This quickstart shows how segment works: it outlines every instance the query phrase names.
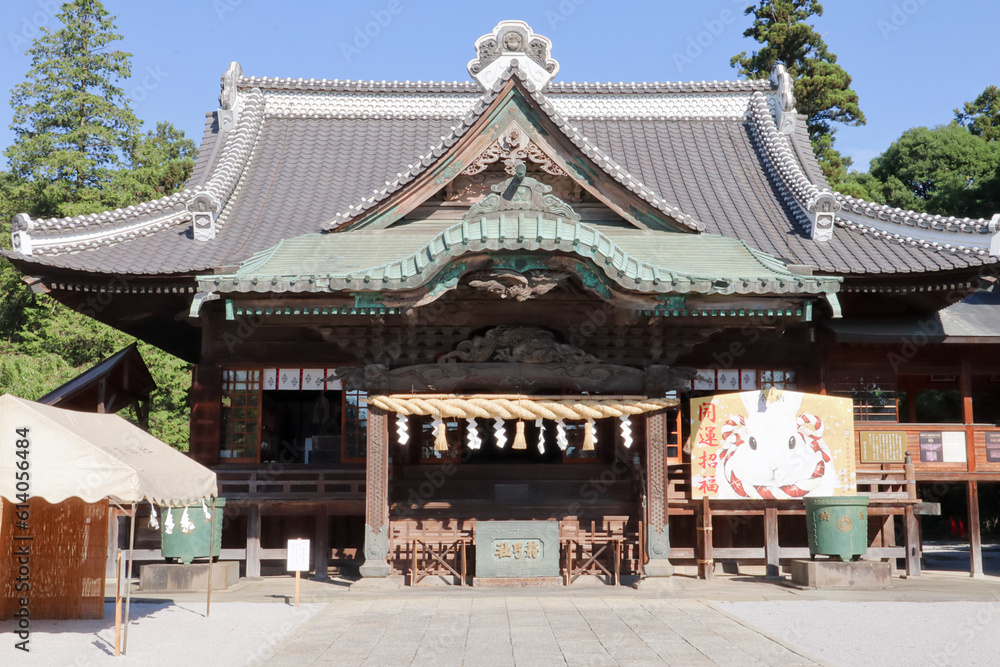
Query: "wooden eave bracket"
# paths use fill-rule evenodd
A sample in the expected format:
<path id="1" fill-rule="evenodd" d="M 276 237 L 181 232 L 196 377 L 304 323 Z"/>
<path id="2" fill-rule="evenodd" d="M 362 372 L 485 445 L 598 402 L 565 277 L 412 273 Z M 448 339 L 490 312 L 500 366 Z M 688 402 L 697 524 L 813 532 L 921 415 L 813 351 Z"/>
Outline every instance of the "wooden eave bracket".
<path id="1" fill-rule="evenodd" d="M 831 309 L 833 319 L 839 319 L 843 317 L 840 303 L 836 293 L 826 293 L 822 295 L 827 302 Z"/>
<path id="2" fill-rule="evenodd" d="M 220 294 L 216 292 L 197 292 L 193 298 L 189 312 L 189 317 L 197 319 L 200 315 L 201 306 L 206 302 L 220 299 Z"/>

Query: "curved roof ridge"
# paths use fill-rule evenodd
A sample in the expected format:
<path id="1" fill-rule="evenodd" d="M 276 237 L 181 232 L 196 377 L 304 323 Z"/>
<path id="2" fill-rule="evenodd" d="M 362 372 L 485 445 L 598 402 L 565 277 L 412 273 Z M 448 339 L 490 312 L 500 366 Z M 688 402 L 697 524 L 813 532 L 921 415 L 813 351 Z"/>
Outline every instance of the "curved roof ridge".
<path id="1" fill-rule="evenodd" d="M 627 189 L 657 209 L 695 231 L 703 231 L 707 228 L 702 222 L 687 214 L 641 182 L 585 137 L 562 116 L 516 65 L 511 65 L 483 95 L 458 126 L 425 154 L 418 157 L 416 165 L 411 165 L 407 171 L 397 174 L 397 178 L 387 183 L 382 189 L 374 191 L 372 196 L 364 198 L 356 205 L 351 205 L 322 227 L 327 230 L 335 229 L 380 203 L 425 171 L 465 133 L 495 99 L 508 80 L 516 75 L 529 94 L 573 143 L 610 176 Z"/>
<path id="2" fill-rule="evenodd" d="M 886 239 L 924 249 L 942 250 L 958 254 L 970 254 L 989 257 L 991 253 L 988 247 L 970 246 L 946 243 L 912 236 L 905 236 L 901 233 L 872 226 L 857 222 L 853 220 L 838 217 L 836 222 L 837 226 L 857 232 L 863 235 L 869 235 Z"/>
<path id="3" fill-rule="evenodd" d="M 947 216 L 907 210 L 872 202 L 840 193 L 833 193 L 842 206 L 841 215 L 845 212 L 871 219 L 900 225 L 955 233 L 976 234 L 996 233 L 1000 224 L 1000 212 L 990 219 Z"/>
<path id="4" fill-rule="evenodd" d="M 20 214 L 13 219 L 12 228 L 16 250 L 27 257 L 36 252 L 49 255 L 82 250 L 150 234 L 170 226 L 191 221 L 191 214 L 186 206 L 196 197 L 207 193 L 223 206 L 232 194 L 249 159 L 263 120 L 265 106 L 262 92 L 258 89 L 247 98 L 238 122 L 223 146 L 221 153 L 204 185 L 188 188 L 155 200 L 100 213 L 63 218 L 34 220 L 25 214 Z"/>
<path id="5" fill-rule="evenodd" d="M 827 188 L 820 188 L 807 177 L 802 166 L 796 158 L 794 149 L 783 133 L 778 128 L 764 95 L 758 91 L 752 95 L 749 111 L 751 124 L 768 161 L 776 172 L 791 198 L 801 211 L 807 224 L 804 231 L 809 231 L 808 218 L 805 214 L 809 211 L 810 207 L 820 196 L 832 192 Z"/>

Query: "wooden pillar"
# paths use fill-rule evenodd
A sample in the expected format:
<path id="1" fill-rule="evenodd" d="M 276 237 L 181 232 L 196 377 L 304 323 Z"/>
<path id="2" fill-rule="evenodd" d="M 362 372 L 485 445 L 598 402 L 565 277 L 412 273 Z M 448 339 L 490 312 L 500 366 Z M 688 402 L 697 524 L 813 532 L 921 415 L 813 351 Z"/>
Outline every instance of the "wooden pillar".
<path id="1" fill-rule="evenodd" d="M 703 496 L 700 509 L 698 514 L 699 524 L 697 528 L 698 570 L 699 576 L 704 579 L 711 579 L 714 575 L 713 544 L 713 532 L 710 502 L 708 496 Z"/>
<path id="2" fill-rule="evenodd" d="M 213 465 L 219 462 L 221 423 L 221 396 L 222 382 L 221 367 L 209 364 L 200 364 L 195 367 L 192 377 L 189 455 L 203 465 Z"/>
<path id="3" fill-rule="evenodd" d="M 362 577 L 387 577 L 391 571 L 387 560 L 389 527 L 388 514 L 388 415 L 383 409 L 370 406 L 368 410 L 367 435 L 365 518 L 364 563 L 358 568 Z"/>
<path id="4" fill-rule="evenodd" d="M 967 471 L 976 472 L 975 434 L 971 371 L 970 363 L 964 351 L 962 357 L 960 383 L 963 407 L 963 421 L 965 425 L 967 465 Z"/>
<path id="5" fill-rule="evenodd" d="M 905 569 L 907 578 L 920 576 L 921 544 L 919 520 L 915 514 L 913 504 L 907 504 L 904 511 L 905 546 L 906 548 Z M 915 500 L 917 496 L 915 480 L 915 472 L 910 452 L 906 452 L 904 467 L 904 477 L 906 482 L 909 500 Z"/>
<path id="6" fill-rule="evenodd" d="M 249 579 L 256 579 L 260 578 L 260 560 L 261 512 L 260 505 L 256 503 L 251 503 L 248 508 L 247 523 L 246 564 L 246 577 Z"/>
<path id="7" fill-rule="evenodd" d="M 649 577 L 660 577 L 671 576 L 675 570 L 669 560 L 670 547 L 667 490 L 668 482 L 666 464 L 667 442 L 667 431 L 666 414 L 663 410 L 648 414 L 646 428 L 647 502 L 646 548 L 649 559 L 645 566 L 645 574 Z"/>
<path id="8" fill-rule="evenodd" d="M 766 577 L 770 579 L 778 578 L 781 576 L 780 569 L 779 550 L 778 527 L 778 508 L 773 506 L 767 506 L 764 511 L 765 552 L 766 566 Z"/>
<path id="9" fill-rule="evenodd" d="M 117 576 L 117 554 L 119 550 L 119 516 L 117 508 L 109 502 L 108 517 L 108 545 L 106 565 L 106 577 L 110 579 Z"/>
<path id="10" fill-rule="evenodd" d="M 136 418 L 141 429 L 147 432 L 149 431 L 149 416 L 151 403 L 151 399 L 148 395 L 146 398 L 137 400 L 135 406 Z"/>
<path id="11" fill-rule="evenodd" d="M 329 536 L 329 516 L 327 507 L 324 505 L 318 510 L 315 520 L 314 552 L 313 556 L 314 570 L 313 580 L 323 582 L 329 581 L 328 570 L 328 565 L 330 553 Z"/>
<path id="12" fill-rule="evenodd" d="M 984 576 L 982 557 L 981 533 L 978 489 L 978 482 L 970 479 L 967 483 L 968 525 L 968 532 L 970 544 L 970 577 L 979 578 Z"/>

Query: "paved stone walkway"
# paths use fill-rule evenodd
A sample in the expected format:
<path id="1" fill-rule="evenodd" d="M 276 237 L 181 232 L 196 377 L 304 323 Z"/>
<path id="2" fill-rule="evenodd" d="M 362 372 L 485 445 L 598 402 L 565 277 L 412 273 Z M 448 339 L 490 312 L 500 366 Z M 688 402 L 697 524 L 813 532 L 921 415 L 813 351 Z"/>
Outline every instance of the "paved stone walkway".
<path id="1" fill-rule="evenodd" d="M 687 599 L 582 597 L 538 597 L 521 595 L 459 599 L 453 596 L 389 597 L 334 601 L 265 657 L 267 666 L 345 665 L 428 665 L 446 667 L 453 665 L 653 665 L 812 665 L 817 663 L 746 626 L 704 601 Z"/>

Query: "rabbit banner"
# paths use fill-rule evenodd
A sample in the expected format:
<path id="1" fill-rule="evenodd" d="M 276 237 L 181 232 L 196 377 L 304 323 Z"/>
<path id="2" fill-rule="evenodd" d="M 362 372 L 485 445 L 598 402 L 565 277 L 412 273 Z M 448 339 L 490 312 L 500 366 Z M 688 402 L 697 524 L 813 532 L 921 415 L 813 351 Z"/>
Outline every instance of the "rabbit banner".
<path id="1" fill-rule="evenodd" d="M 821 496 L 856 495 L 856 483 L 853 403 L 851 399 L 769 389 L 704 397 L 691 399 L 691 462 L 693 498 L 744 499 L 792 499 Z"/>

